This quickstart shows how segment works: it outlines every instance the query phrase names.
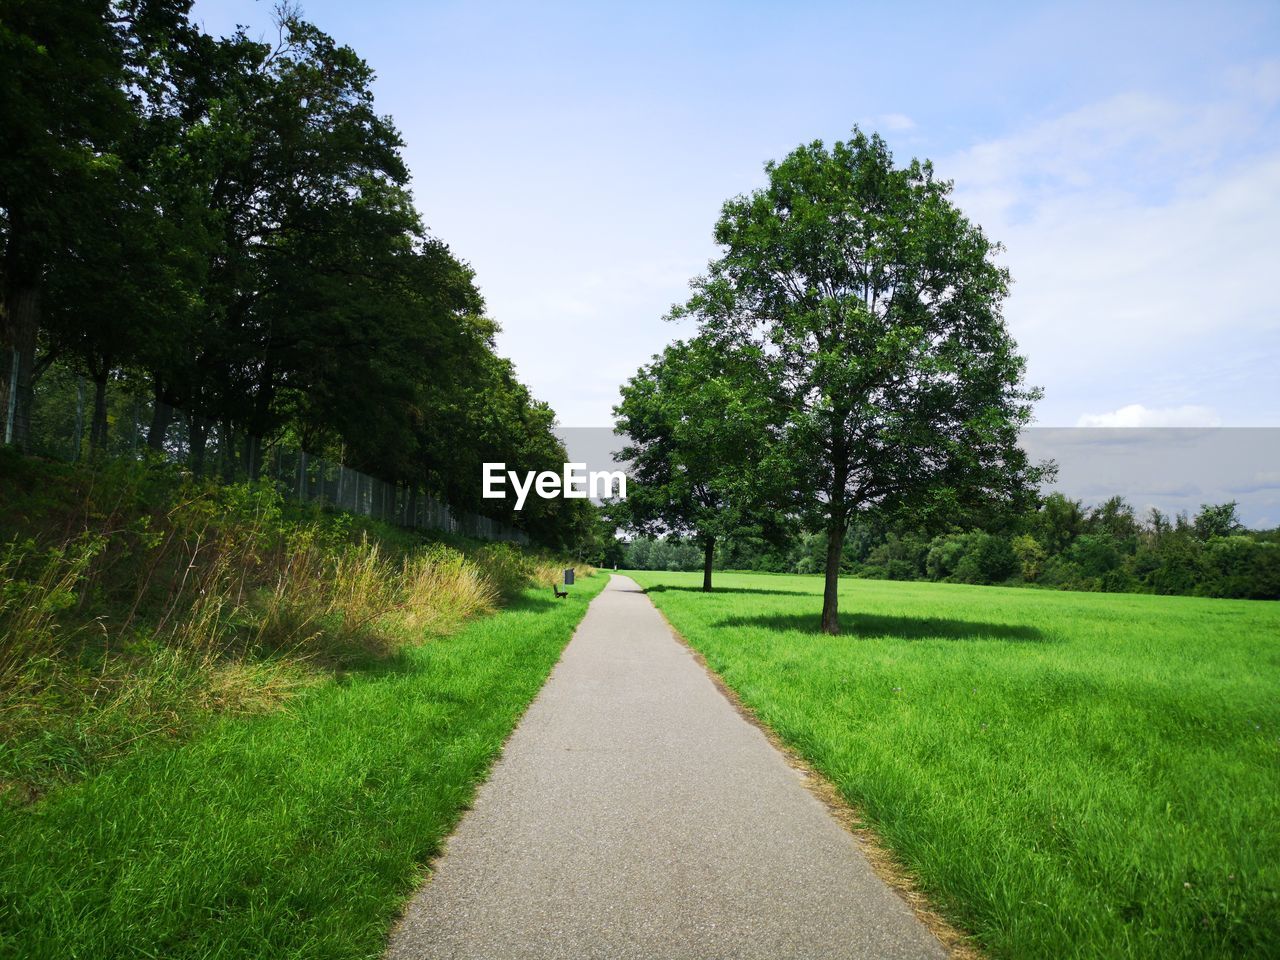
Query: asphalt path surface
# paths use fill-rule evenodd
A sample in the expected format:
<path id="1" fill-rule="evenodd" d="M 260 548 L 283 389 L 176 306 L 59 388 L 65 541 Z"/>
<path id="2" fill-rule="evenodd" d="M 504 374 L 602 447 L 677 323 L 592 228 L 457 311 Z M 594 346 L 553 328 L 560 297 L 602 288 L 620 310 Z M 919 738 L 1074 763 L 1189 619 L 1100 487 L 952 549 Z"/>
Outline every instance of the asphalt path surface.
<path id="1" fill-rule="evenodd" d="M 762 734 L 732 707 L 632 580 L 617 575 L 594 601 L 550 678 L 515 731 L 495 768 L 392 936 L 387 957 L 504 960 L 508 958 L 678 958 L 763 960 L 839 958 L 942 958 L 947 953 L 899 896 L 876 876 L 853 839 Z"/>

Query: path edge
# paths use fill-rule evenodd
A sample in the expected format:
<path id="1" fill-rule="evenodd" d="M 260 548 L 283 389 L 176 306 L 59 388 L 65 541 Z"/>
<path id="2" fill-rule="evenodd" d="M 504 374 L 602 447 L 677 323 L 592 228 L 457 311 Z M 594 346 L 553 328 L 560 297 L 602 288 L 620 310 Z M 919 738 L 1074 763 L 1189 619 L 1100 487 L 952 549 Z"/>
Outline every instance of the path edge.
<path id="1" fill-rule="evenodd" d="M 783 740 L 741 698 L 706 661 L 705 657 L 674 627 L 662 609 L 649 598 L 647 588 L 641 590 L 662 619 L 673 639 L 689 653 L 718 691 L 738 714 L 761 733 L 769 743 L 800 776 L 805 789 L 823 805 L 837 822 L 852 838 L 878 878 L 903 900 L 915 916 L 941 944 L 952 960 L 987 960 L 987 955 L 980 950 L 974 936 L 962 930 L 930 904 L 915 878 L 881 838 L 854 804 L 847 800 L 830 780 Z"/>

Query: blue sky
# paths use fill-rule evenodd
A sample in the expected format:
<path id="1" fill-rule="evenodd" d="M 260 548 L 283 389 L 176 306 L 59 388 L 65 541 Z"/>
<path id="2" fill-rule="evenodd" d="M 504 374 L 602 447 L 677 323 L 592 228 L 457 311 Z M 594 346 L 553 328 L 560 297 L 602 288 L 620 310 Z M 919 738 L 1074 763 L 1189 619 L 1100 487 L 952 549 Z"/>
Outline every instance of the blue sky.
<path id="1" fill-rule="evenodd" d="M 1280 426 L 1280 49 L 1280 5 L 1272 3 L 1179 4 L 555 4 L 308 1 L 304 16 L 359 52 L 377 71 L 377 104 L 402 130 L 417 201 L 429 226 L 475 268 L 491 315 L 503 326 L 499 347 L 566 426 L 606 426 L 620 383 L 670 339 L 690 332 L 660 319 L 715 252 L 710 233 L 722 200 L 761 185 L 763 163 L 810 139 L 840 139 L 854 123 L 882 132 L 899 158 L 928 157 L 956 184 L 956 199 L 1006 250 L 1015 283 L 1005 314 L 1029 361 L 1029 379 L 1045 388 L 1037 423 L 1047 426 Z M 271 6 L 251 0 L 196 0 L 193 16 L 217 33 L 244 22 L 255 35 L 271 32 Z"/>

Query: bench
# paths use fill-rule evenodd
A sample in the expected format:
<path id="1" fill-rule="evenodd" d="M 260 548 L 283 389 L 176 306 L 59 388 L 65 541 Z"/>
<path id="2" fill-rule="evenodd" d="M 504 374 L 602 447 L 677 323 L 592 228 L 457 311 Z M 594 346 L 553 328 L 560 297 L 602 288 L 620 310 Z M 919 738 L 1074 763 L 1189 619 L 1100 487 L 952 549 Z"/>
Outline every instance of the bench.
<path id="1" fill-rule="evenodd" d="M 553 591 L 556 598 L 560 599 L 564 598 L 568 596 L 568 591 L 561 591 L 557 585 L 553 583 Z"/>

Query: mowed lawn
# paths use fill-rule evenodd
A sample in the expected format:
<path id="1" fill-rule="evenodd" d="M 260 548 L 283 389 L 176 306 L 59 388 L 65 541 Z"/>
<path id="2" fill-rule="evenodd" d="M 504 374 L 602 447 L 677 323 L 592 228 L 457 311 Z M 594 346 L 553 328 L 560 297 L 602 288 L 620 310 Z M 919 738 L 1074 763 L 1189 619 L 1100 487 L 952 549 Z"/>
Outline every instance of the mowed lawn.
<path id="1" fill-rule="evenodd" d="M 593 596 L 608 582 L 603 575 L 577 581 L 566 600 L 555 601 L 549 589 L 529 590 L 499 613 L 475 620 L 452 636 L 430 640 L 390 662 L 311 689 L 276 714 L 228 719 L 186 744 L 145 749 L 83 782 L 60 789 L 31 807 L 0 807 L 0 957 L 34 958 L 372 958 L 382 955 L 390 926 L 525 708 L 539 690 Z"/>
<path id="2" fill-rule="evenodd" d="M 834 782 L 921 883 L 936 905 L 996 957 L 1280 957 L 1280 603 L 1090 594 L 955 585 L 842 580 L 842 637 L 819 634 L 820 577 L 717 573 L 713 595 L 700 593 L 701 574 L 633 572 L 657 606 L 762 720 Z"/>

